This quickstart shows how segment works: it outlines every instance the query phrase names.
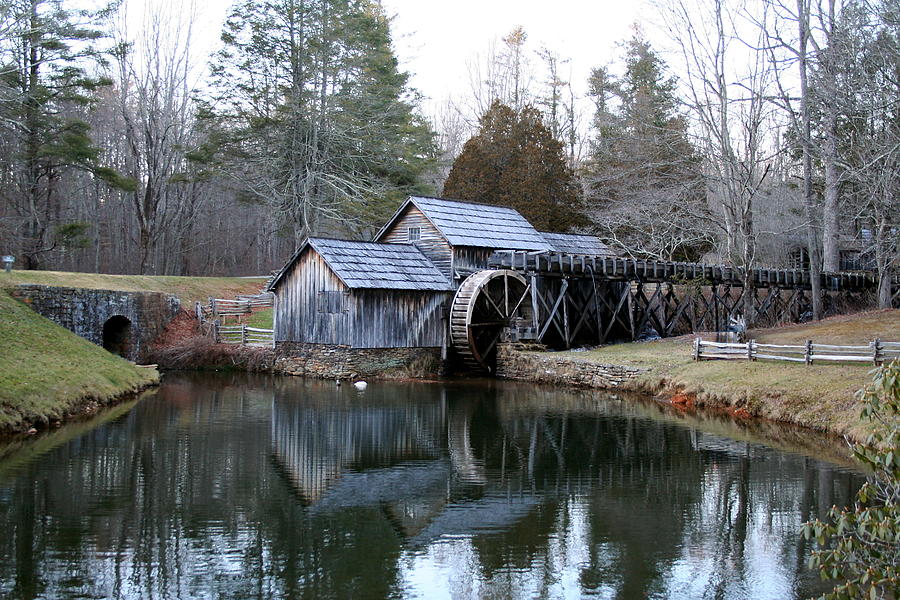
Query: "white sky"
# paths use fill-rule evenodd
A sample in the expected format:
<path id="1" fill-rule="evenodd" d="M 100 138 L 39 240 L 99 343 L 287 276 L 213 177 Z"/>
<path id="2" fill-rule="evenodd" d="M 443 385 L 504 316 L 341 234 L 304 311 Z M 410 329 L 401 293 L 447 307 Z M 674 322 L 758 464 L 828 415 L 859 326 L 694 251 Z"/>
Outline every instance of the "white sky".
<path id="1" fill-rule="evenodd" d="M 488 52 L 491 42 L 497 41 L 520 24 L 528 35 L 527 47 L 535 51 L 545 46 L 570 62 L 571 76 L 564 69 L 561 74 L 565 80 L 568 76 L 577 91 L 583 91 L 591 68 L 609 63 L 618 55 L 616 45 L 631 36 L 631 25 L 639 21 L 639 0 L 458 0 L 446 1 L 424 0 L 381 0 L 386 12 L 393 17 L 394 45 L 403 67 L 413 74 L 412 85 L 432 101 L 439 102 L 449 94 L 464 95 L 469 89 L 467 63 Z M 537 55 L 532 55 L 532 61 L 537 64 Z"/>
<path id="2" fill-rule="evenodd" d="M 412 74 L 411 84 L 429 100 L 426 111 L 442 102 L 451 94 L 457 97 L 465 96 L 469 90 L 467 63 L 487 53 L 492 42 L 497 42 L 519 24 L 528 33 L 527 47 L 534 52 L 545 46 L 571 62 L 562 68 L 561 77 L 570 79 L 577 93 L 586 91 L 586 80 L 592 67 L 604 65 L 619 57 L 617 45 L 632 36 L 632 23 L 643 24 L 640 0 L 440 0 L 382 0 L 386 13 L 393 17 L 392 28 L 395 49 L 403 69 Z M 231 5 L 230 0 L 196 0 L 199 27 L 194 30 L 197 48 L 207 53 L 216 50 L 223 20 Z M 537 54 L 530 57 L 536 67 L 540 64 Z M 151 2 L 165 2 L 174 0 L 144 0 Z"/>

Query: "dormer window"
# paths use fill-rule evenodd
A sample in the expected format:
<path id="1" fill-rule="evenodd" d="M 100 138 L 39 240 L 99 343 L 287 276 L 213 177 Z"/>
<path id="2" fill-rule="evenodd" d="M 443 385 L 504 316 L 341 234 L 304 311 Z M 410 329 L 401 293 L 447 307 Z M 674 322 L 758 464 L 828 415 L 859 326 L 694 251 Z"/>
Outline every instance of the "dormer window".
<path id="1" fill-rule="evenodd" d="M 407 231 L 408 231 L 408 242 L 412 243 L 420 240 L 421 236 L 421 231 L 420 227 L 409 227 Z"/>

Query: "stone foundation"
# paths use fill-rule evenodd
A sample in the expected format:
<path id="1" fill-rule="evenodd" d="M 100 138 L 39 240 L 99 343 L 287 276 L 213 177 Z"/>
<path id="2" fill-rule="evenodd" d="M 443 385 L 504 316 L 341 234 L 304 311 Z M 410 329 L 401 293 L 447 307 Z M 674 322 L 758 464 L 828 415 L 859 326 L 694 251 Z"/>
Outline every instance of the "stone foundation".
<path id="1" fill-rule="evenodd" d="M 277 342 L 276 347 L 276 356 L 273 371 L 277 373 L 329 379 L 349 379 L 361 377 L 380 378 L 428 377 L 440 376 L 443 369 L 439 348 L 352 348 L 348 346 L 313 344 L 289 342 Z"/>
<path id="2" fill-rule="evenodd" d="M 606 365 L 569 358 L 558 357 L 555 353 L 524 351 L 515 344 L 502 344 L 498 346 L 496 376 L 501 378 L 531 381 L 539 383 L 559 384 L 606 389 L 615 389 L 621 387 L 624 382 L 636 378 L 644 369 L 614 365 Z"/>

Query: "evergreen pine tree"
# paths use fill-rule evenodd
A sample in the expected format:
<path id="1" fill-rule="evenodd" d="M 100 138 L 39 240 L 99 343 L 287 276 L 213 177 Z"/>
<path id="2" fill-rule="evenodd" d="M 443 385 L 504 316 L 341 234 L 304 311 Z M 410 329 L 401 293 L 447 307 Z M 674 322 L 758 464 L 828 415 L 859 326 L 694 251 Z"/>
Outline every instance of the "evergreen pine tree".
<path id="1" fill-rule="evenodd" d="M 101 59 L 101 53 L 93 44 L 105 36 L 97 25 L 106 13 L 76 9 L 64 0 L 27 0 L 0 3 L 0 145 L 0 167 L 7 180 L 2 187 L 4 200 L 18 222 L 18 245 L 22 252 L 25 269 L 40 267 L 42 255 L 65 242 L 69 232 L 80 228 L 60 226 L 62 207 L 58 184 L 62 172 L 69 168 L 89 169 L 101 178 L 120 185 L 128 184 L 111 171 L 98 166 L 99 149 L 91 143 L 88 126 L 79 117 L 79 112 L 93 101 L 93 92 L 108 81 L 92 76 L 90 67 Z"/>
<path id="2" fill-rule="evenodd" d="M 445 197 L 510 207 L 516 209 L 536 228 L 549 231 L 565 231 L 582 223 L 579 207 L 580 197 L 574 175 L 567 165 L 563 146 L 543 123 L 540 112 L 529 105 L 518 112 L 496 100 L 481 118 L 479 132 L 465 144 L 462 152 L 454 163 L 442 190 Z"/>
<path id="3" fill-rule="evenodd" d="M 589 211 L 602 236 L 632 254 L 670 260 L 697 259 L 712 239 L 709 231 L 696 225 L 703 222 L 694 217 L 706 210 L 698 160 L 688 138 L 685 121 L 678 113 L 674 79 L 667 76 L 665 65 L 644 39 L 635 37 L 628 42 L 624 76 L 617 80 L 604 68 L 594 69 L 589 82 L 591 95 L 595 104 L 594 126 L 595 136 L 585 174 L 587 182 Z"/>
<path id="4" fill-rule="evenodd" d="M 223 47 L 213 64 L 213 83 L 216 93 L 204 110 L 214 128 L 224 172 L 247 199 L 269 204 L 298 241 L 310 233 L 347 228 L 360 233 L 386 217 L 404 194 L 427 191 L 420 183 L 421 174 L 433 156 L 432 132 L 413 111 L 417 99 L 408 86 L 408 75 L 400 70 L 391 48 L 389 22 L 379 4 L 371 0 L 241 0 L 228 18 L 222 35 Z"/>

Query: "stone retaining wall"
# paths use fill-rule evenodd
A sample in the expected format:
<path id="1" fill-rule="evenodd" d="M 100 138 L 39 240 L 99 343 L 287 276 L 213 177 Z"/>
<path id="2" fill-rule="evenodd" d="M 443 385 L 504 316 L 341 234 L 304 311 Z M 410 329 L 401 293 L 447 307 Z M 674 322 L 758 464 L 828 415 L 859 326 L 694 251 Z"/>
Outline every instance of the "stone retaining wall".
<path id="1" fill-rule="evenodd" d="M 128 345 L 123 355 L 128 359 L 138 361 L 144 358 L 147 347 L 163 330 L 168 322 L 175 316 L 180 308 L 180 301 L 173 295 L 157 292 L 135 292 L 25 284 L 17 285 L 12 295 L 28 305 L 36 312 L 95 344 L 102 346 L 104 325 L 111 317 L 122 316 L 130 322 Z"/>
<path id="2" fill-rule="evenodd" d="M 347 346 L 313 344 L 289 342 L 277 342 L 276 347 L 276 358 L 273 371 L 278 373 L 330 379 L 347 379 L 361 377 L 414 377 L 437 376 L 441 374 L 440 348 L 351 348 Z"/>
<path id="3" fill-rule="evenodd" d="M 644 369 L 614 365 L 607 365 L 567 358 L 557 357 L 554 353 L 525 351 L 513 344 L 502 344 L 498 347 L 496 377 L 503 378 L 530 381 L 541 383 L 560 384 L 606 389 L 615 389 L 621 387 L 624 382 L 636 378 Z"/>

